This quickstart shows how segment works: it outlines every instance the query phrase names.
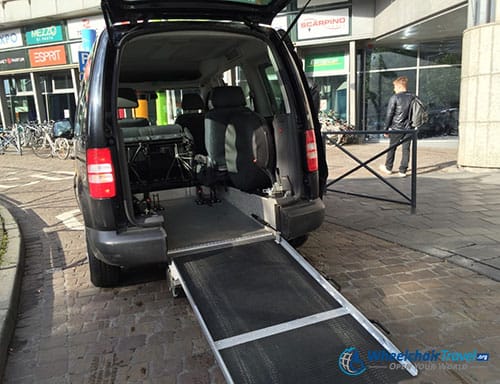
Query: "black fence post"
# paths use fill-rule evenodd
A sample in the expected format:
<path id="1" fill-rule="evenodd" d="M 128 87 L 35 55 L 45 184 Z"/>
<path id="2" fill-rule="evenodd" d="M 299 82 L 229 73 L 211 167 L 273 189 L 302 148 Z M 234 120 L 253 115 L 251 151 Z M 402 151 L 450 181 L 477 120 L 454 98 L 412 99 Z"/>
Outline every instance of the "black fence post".
<path id="1" fill-rule="evenodd" d="M 411 213 L 414 214 L 416 213 L 417 195 L 417 148 L 418 134 L 418 130 L 414 130 L 413 134 L 412 143 L 412 150 L 411 183 Z"/>

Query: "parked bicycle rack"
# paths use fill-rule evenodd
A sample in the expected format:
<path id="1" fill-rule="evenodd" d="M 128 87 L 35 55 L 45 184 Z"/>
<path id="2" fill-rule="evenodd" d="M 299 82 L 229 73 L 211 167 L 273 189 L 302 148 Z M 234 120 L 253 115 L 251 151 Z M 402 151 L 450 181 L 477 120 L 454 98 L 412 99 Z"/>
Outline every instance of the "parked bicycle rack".
<path id="1" fill-rule="evenodd" d="M 412 215 L 416 210 L 416 198 L 417 190 L 416 186 L 417 142 L 417 138 L 418 130 L 387 130 L 363 131 L 351 130 L 348 134 L 356 135 L 379 134 L 396 134 L 407 133 L 403 139 L 371 157 L 367 161 L 362 161 L 343 146 L 334 142 L 330 142 L 359 164 L 355 167 L 342 175 L 327 183 L 326 187 L 326 191 L 341 193 L 349 195 L 396 203 L 410 205 Z M 368 164 L 374 161 L 385 154 L 390 150 L 397 147 L 412 139 L 411 152 L 411 192 L 410 197 L 392 184 L 384 177 L 373 169 Z M 343 191 L 328 188 L 332 185 L 362 168 L 365 168 L 371 173 L 397 193 L 402 196 L 405 200 L 398 200 Z M 328 140 L 326 136 L 332 134 L 346 134 L 346 131 L 323 131 L 322 134 L 324 144 Z"/>

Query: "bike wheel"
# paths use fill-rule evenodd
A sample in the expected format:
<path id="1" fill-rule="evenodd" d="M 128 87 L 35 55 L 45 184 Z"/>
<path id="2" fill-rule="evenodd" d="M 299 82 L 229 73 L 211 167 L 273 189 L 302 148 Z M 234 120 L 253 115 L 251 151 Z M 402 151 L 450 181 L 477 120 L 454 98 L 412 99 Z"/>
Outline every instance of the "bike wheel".
<path id="1" fill-rule="evenodd" d="M 69 141 L 65 138 L 57 138 L 55 141 L 55 145 L 57 157 L 62 160 L 68 159 L 70 151 L 70 146 Z"/>
<path id="2" fill-rule="evenodd" d="M 40 137 L 35 139 L 32 145 L 32 149 L 35 155 L 41 158 L 47 158 L 51 157 L 51 146 L 47 138 L 45 137 Z"/>

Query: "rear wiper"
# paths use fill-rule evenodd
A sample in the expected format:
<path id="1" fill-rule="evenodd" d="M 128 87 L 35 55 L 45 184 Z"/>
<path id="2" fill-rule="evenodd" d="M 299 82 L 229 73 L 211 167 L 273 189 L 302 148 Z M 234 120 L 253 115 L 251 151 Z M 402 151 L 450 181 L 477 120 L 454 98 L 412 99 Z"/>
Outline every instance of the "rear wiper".
<path id="1" fill-rule="evenodd" d="M 292 22 L 285 33 L 282 35 L 281 39 L 282 43 L 284 39 L 288 36 L 292 29 L 295 25 L 300 17 L 304 12 L 308 6 L 311 1 L 312 0 L 308 0 L 302 9 L 301 9 Z"/>

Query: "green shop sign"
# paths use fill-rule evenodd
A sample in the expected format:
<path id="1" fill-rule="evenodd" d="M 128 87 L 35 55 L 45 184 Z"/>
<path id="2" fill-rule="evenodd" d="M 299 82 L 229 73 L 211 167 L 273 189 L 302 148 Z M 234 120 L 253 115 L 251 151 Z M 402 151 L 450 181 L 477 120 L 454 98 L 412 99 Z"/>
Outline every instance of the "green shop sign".
<path id="1" fill-rule="evenodd" d="M 308 73 L 344 70 L 345 68 L 345 57 L 343 53 L 331 53 L 333 54 L 328 54 L 312 56 L 305 56 L 305 72 Z"/>
<path id="2" fill-rule="evenodd" d="M 63 35 L 62 26 L 58 25 L 52 25 L 35 29 L 29 30 L 25 33 L 27 45 L 35 45 L 56 42 L 63 41 Z"/>

